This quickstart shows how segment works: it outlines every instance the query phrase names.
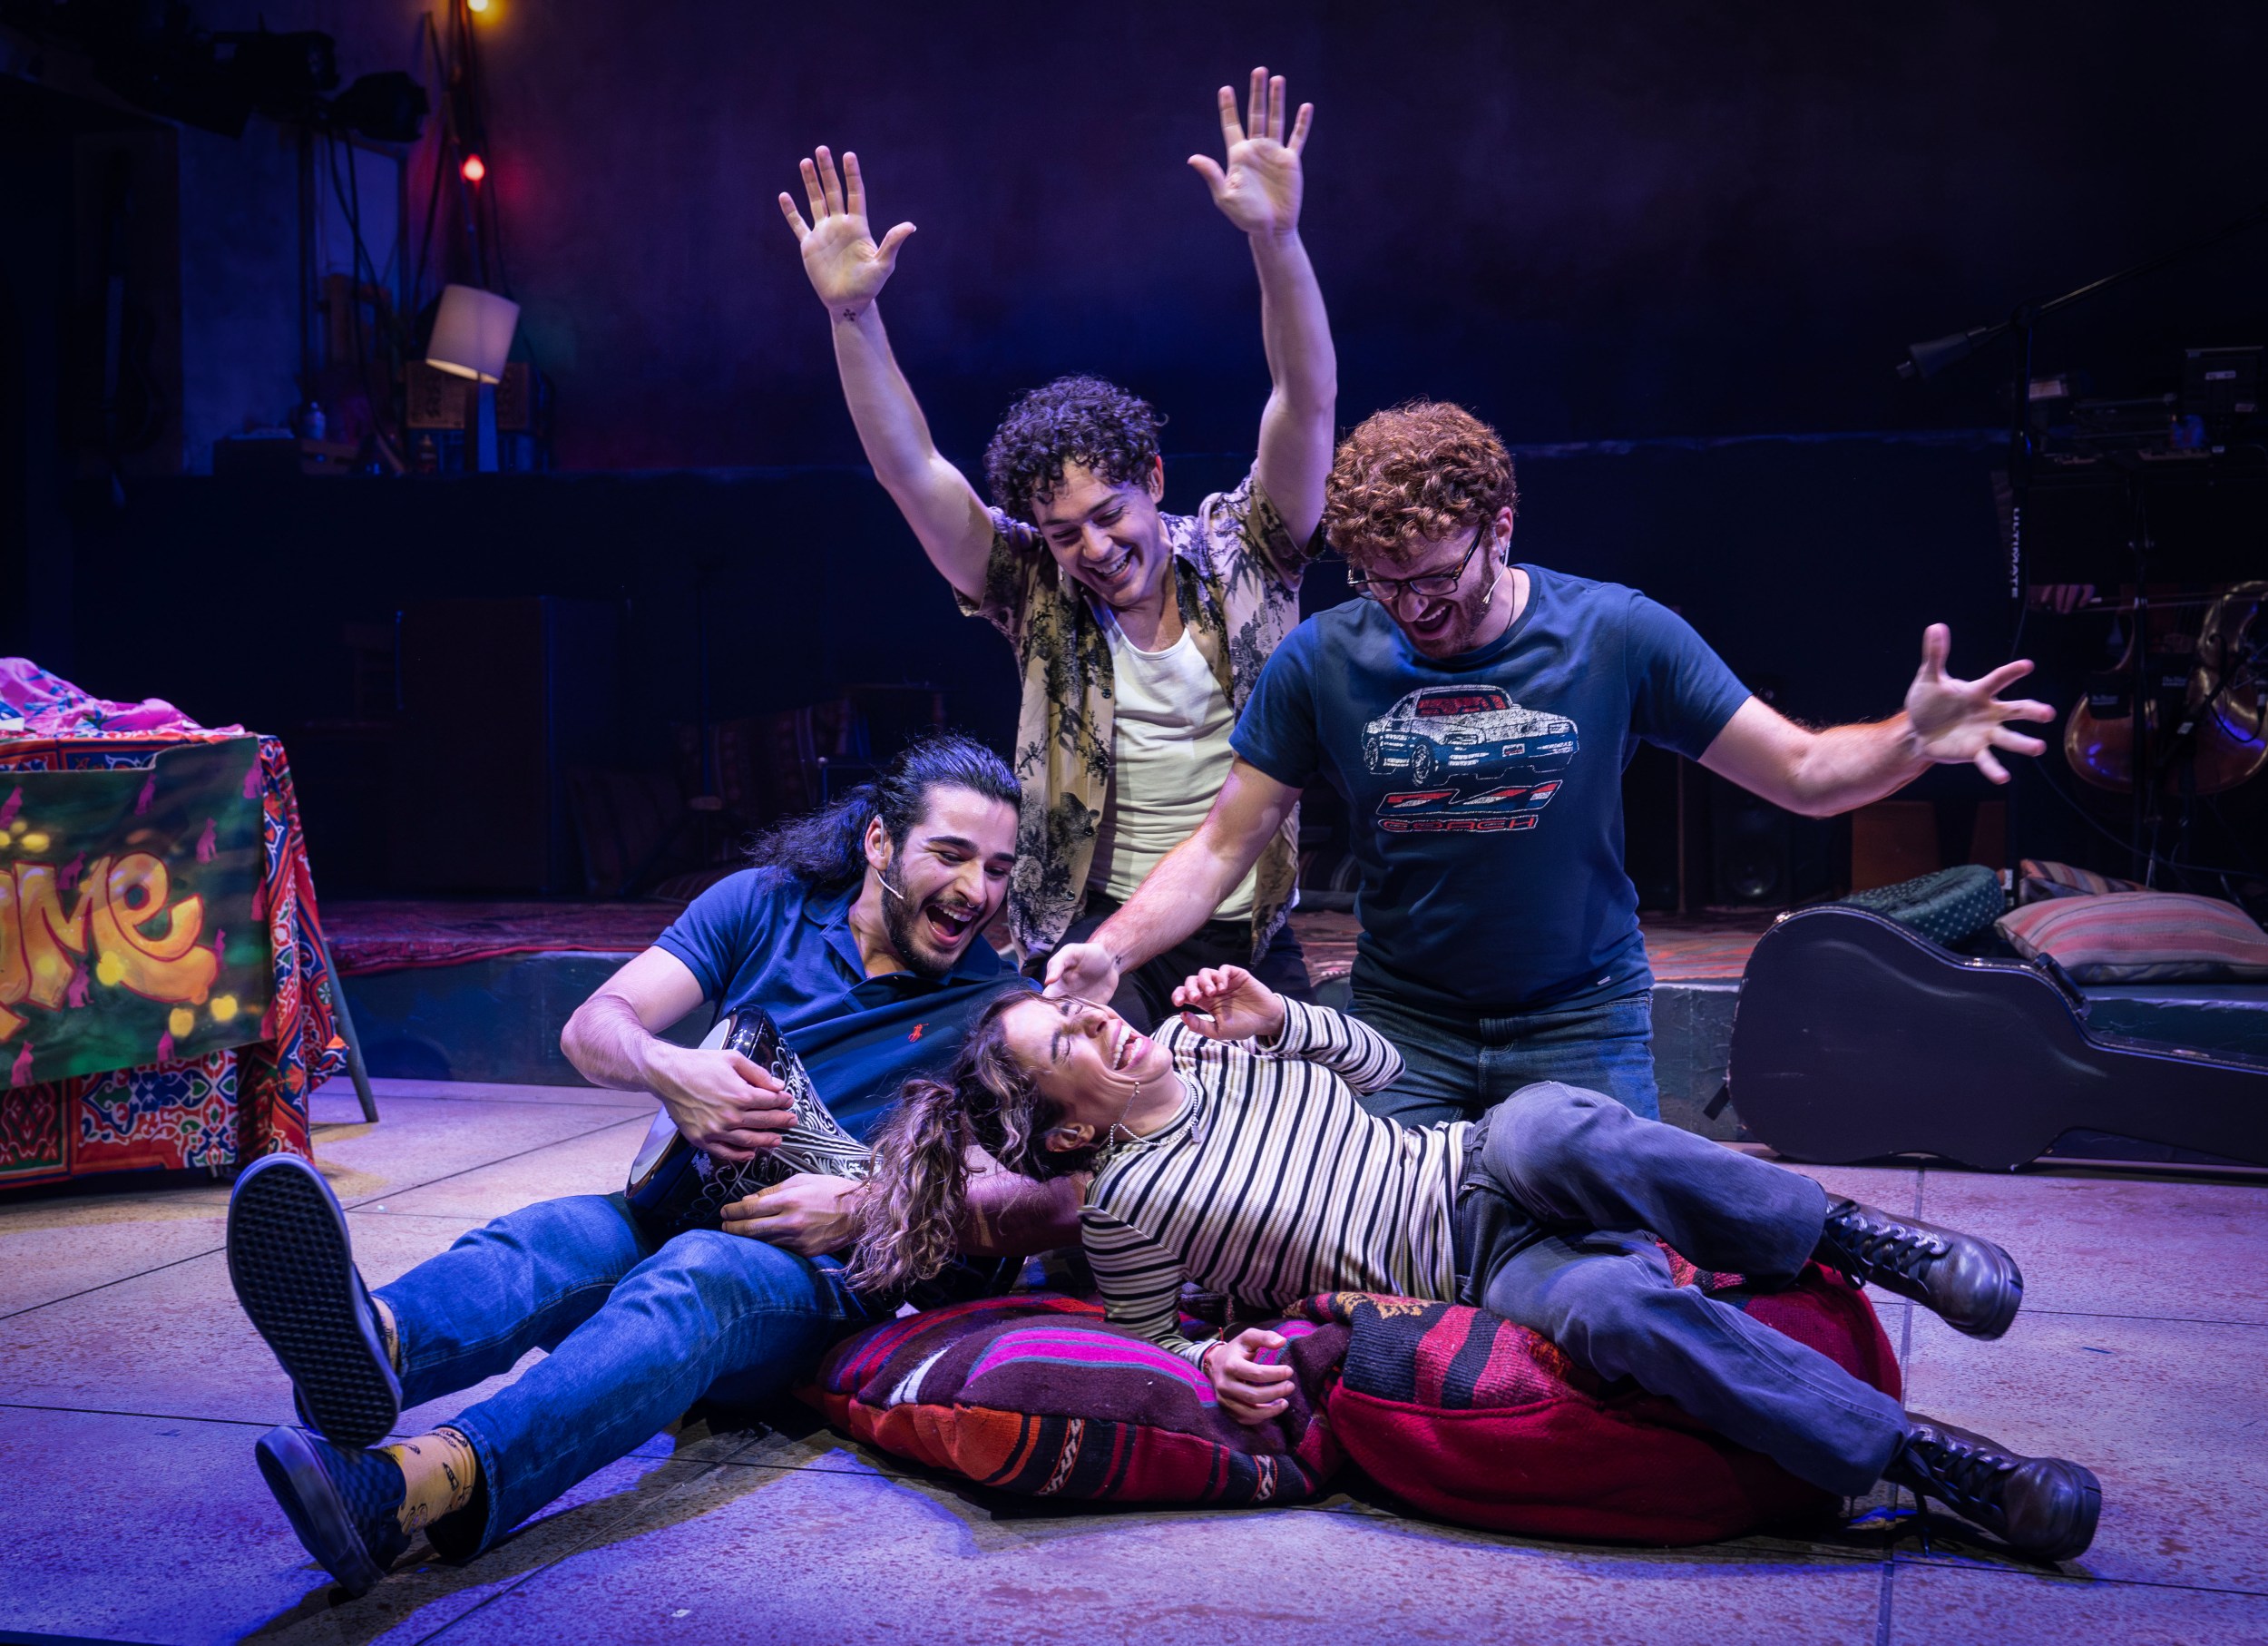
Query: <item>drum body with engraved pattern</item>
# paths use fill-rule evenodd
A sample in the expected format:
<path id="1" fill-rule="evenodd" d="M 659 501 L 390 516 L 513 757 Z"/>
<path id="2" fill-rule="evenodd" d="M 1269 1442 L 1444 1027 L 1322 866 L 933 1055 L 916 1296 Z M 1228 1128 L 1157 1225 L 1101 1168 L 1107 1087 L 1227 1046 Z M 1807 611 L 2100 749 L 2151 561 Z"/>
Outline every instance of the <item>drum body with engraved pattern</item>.
<path id="1" fill-rule="evenodd" d="M 632 1215 L 650 1237 L 660 1241 L 690 1229 L 719 1229 L 723 1208 L 802 1172 L 862 1181 L 870 1172 L 870 1151 L 843 1130 L 822 1102 L 798 1059 L 768 1014 L 751 1004 L 732 1014 L 703 1043 L 704 1048 L 735 1051 L 774 1075 L 786 1089 L 794 1111 L 794 1121 L 777 1146 L 743 1163 L 719 1161 L 684 1139 L 666 1109 L 658 1114 L 632 1164 L 625 1193 Z"/>

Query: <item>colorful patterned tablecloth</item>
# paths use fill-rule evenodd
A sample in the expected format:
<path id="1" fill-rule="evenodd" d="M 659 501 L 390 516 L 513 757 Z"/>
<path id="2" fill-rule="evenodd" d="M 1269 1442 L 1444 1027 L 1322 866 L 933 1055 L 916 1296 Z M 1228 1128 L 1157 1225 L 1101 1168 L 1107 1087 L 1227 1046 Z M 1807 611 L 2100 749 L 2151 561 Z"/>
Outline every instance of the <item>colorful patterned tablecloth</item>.
<path id="1" fill-rule="evenodd" d="M 308 1092 L 345 1068 L 344 1044 L 336 1032 L 332 979 L 324 960 L 314 888 L 285 750 L 278 739 L 259 739 L 258 779 L 263 857 L 252 909 L 267 937 L 272 984 L 255 1041 L 192 1056 L 42 1082 L 20 1083 L 13 1078 L 15 1048 L 0 1043 L 0 1190 L 97 1173 L 195 1168 L 223 1177 L 261 1154 L 284 1151 L 308 1155 Z M 152 768 L 164 750 L 241 738 L 241 730 L 91 730 L 54 736 L 0 729 L 0 808 L 15 788 L 8 774 Z"/>

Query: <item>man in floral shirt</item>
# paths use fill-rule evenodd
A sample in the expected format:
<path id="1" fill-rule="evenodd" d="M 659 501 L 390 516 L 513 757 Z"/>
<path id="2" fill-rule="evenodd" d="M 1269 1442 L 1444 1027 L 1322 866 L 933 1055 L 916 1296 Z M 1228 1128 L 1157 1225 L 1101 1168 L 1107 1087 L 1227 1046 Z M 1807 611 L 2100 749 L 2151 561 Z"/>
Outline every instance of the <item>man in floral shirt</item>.
<path id="1" fill-rule="evenodd" d="M 1023 691 L 1013 765 L 1025 790 L 1008 915 L 1014 945 L 1026 959 L 1087 935 L 1203 819 L 1230 769 L 1229 736 L 1268 655 L 1296 622 L 1298 578 L 1315 551 L 1334 432 L 1336 363 L 1320 291 L 1296 229 L 1312 107 L 1301 105 L 1286 136 L 1284 81 L 1255 69 L 1242 121 L 1231 89 L 1217 93 L 1226 161 L 1191 157 L 1221 211 L 1247 235 L 1261 288 L 1264 343 L 1273 378 L 1252 472 L 1233 491 L 1207 497 L 1193 515 L 1165 514 L 1157 414 L 1135 396 L 1094 377 L 1067 377 L 1025 396 L 1007 415 L 985 456 L 992 509 L 936 450 L 917 402 L 892 356 L 875 302 L 914 225 L 870 236 L 858 159 L 820 149 L 801 168 L 811 220 L 784 193 L 779 201 L 829 318 L 845 393 L 870 462 L 966 612 L 993 622 L 1015 649 Z M 1221 964 L 1245 965 L 1277 991 L 1306 995 L 1305 965 L 1285 923 L 1296 872 L 1295 813 L 1196 934 L 1120 980 L 1113 1005 L 1144 1029 L 1166 1014 L 1172 987 L 1194 971 Z"/>

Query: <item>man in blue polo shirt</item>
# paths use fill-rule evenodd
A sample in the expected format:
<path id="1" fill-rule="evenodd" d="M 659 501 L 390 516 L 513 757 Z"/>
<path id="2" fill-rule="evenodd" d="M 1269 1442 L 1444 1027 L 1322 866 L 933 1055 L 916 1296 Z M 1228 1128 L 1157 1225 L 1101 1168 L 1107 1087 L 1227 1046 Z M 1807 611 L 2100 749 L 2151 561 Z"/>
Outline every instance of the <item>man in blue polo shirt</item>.
<path id="1" fill-rule="evenodd" d="M 1636 592 L 1510 561 L 1517 490 L 1510 458 L 1495 432 L 1457 406 L 1419 402 L 1367 418 L 1340 446 L 1326 489 L 1324 528 L 1366 595 L 1305 622 L 1270 658 L 1232 740 L 1237 759 L 1207 820 L 1084 945 L 1059 950 L 1049 969 L 1050 991 L 1107 1000 L 1118 972 L 1168 946 L 1205 919 L 1307 783 L 1327 780 L 1347 800 L 1360 877 L 1354 1010 L 1404 1053 L 1406 1073 L 1366 1105 L 1409 1124 L 1475 1118 L 1522 1086 L 1549 1080 L 1610 1094 L 1644 1118 L 1659 1115 L 1650 1053 L 1650 974 L 1623 855 L 1620 775 L 1640 739 L 1665 745 L 1791 810 L 1823 818 L 1892 793 L 1935 762 L 1972 762 L 1993 782 L 2008 780 L 1997 752 L 2038 754 L 2043 745 L 2009 722 L 2054 719 L 2047 704 L 1997 698 L 2031 665 L 2011 662 L 1972 682 L 1946 674 L 1950 635 L 1933 624 L 1902 712 L 1879 722 L 1812 731 L 1755 700 L 1684 620 Z"/>
<path id="2" fill-rule="evenodd" d="M 766 1399 L 807 1374 L 826 1347 L 886 1307 L 851 1291 L 834 1256 L 850 1242 L 855 1182 L 805 1173 L 724 1209 L 724 1226 L 658 1242 L 638 1226 L 619 1192 L 543 1201 L 495 1220 L 387 1286 L 367 1292 L 353 1265 L 344 1216 L 319 1175 L 297 1157 L 271 1156 L 240 1178 L 229 1217 L 230 1272 L 240 1300 L 289 1375 L 306 1429 L 274 1429 L 255 1448 L 259 1466 L 306 1548 L 354 1594 L 374 1585 L 421 1527 L 445 1556 L 466 1559 L 592 1471 L 625 1455 L 705 1396 L 734 1405 Z M 774 1017 L 836 1120 L 862 1140 L 879 1123 L 904 1079 L 947 1064 L 974 1017 L 1002 987 L 1024 987 L 979 934 L 1001 908 L 1014 860 L 1019 786 L 1001 759 L 972 740 L 947 736 L 908 749 L 868 788 L 758 842 L 756 867 L 719 882 L 577 1010 L 562 1038 L 566 1053 L 594 1084 L 655 1094 L 688 1141 L 717 1158 L 740 1161 L 776 1145 L 794 1113 L 772 1074 L 733 1052 L 680 1048 L 658 1034 L 708 999 L 728 1014 L 753 1003 Z M 1043 1185 L 980 1170 L 964 1245 L 988 1253 L 1040 1250 L 1076 1241 L 1077 1182 Z M 534 1347 L 549 1353 L 518 1379 L 430 1433 L 381 1446 L 400 1411 L 505 1371 Z"/>

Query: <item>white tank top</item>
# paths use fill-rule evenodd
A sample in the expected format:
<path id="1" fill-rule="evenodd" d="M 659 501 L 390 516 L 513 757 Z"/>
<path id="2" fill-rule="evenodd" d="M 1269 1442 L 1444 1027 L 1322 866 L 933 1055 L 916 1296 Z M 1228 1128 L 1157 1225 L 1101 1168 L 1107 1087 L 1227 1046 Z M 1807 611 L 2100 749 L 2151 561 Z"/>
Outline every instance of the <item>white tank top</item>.
<path id="1" fill-rule="evenodd" d="M 1110 650 L 1114 679 L 1113 779 L 1107 795 L 1088 885 L 1124 902 L 1158 862 L 1195 831 L 1217 797 L 1234 760 L 1229 740 L 1235 720 L 1230 704 L 1186 625 L 1174 645 L 1155 652 L 1136 649 L 1107 612 L 1102 622 Z M 1254 906 L 1256 865 L 1213 914 L 1216 919 L 1248 919 Z"/>

